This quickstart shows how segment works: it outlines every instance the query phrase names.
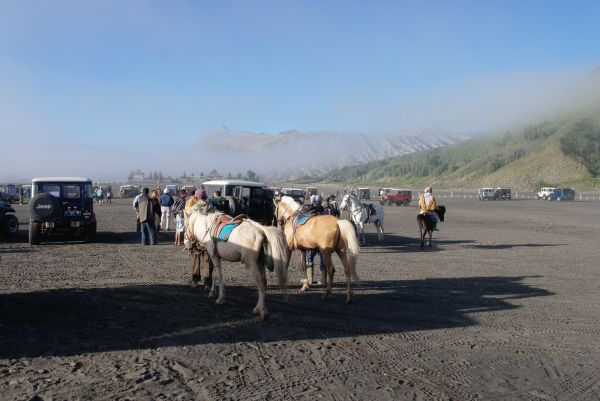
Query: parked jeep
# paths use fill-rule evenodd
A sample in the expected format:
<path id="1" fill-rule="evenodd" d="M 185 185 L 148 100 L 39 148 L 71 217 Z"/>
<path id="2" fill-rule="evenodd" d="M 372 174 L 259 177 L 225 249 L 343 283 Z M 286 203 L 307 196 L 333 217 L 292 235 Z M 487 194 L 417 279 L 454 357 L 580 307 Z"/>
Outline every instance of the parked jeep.
<path id="1" fill-rule="evenodd" d="M 294 200 L 300 204 L 304 204 L 305 200 L 304 195 L 304 190 L 300 189 L 292 188 L 282 188 L 280 192 L 281 195 L 292 197 Z"/>
<path id="2" fill-rule="evenodd" d="M 379 203 L 382 205 L 387 205 L 408 206 L 412 200 L 412 192 L 406 189 L 384 188 L 379 188 Z"/>
<path id="3" fill-rule="evenodd" d="M 19 202 L 19 186 L 15 184 L 7 184 L 3 185 L 0 185 L 0 200 L 9 203 Z"/>
<path id="4" fill-rule="evenodd" d="M 542 187 L 540 191 L 536 193 L 536 199 L 542 199 L 547 200 L 550 195 L 558 188 L 555 187 Z"/>
<path id="5" fill-rule="evenodd" d="M 93 208 L 93 188 L 91 179 L 79 177 L 46 177 L 32 179 L 32 197 L 29 203 L 30 220 L 29 225 L 29 241 L 31 245 L 39 245 L 43 238 L 56 234 L 64 234 L 81 236 L 86 242 L 94 242 L 97 228 L 96 218 Z"/>
<path id="6" fill-rule="evenodd" d="M 548 195 L 547 199 L 550 200 L 562 201 L 567 200 L 574 200 L 575 198 L 575 190 L 571 188 L 556 188 L 553 192 Z"/>
<path id="7" fill-rule="evenodd" d="M 512 196 L 511 189 L 509 188 L 504 188 L 498 187 L 494 192 L 494 196 L 495 200 L 511 200 Z"/>
<path id="8" fill-rule="evenodd" d="M 488 187 L 484 188 L 482 188 L 478 189 L 477 196 L 480 201 L 489 200 L 495 200 L 495 192 L 494 188 Z"/>
<path id="9" fill-rule="evenodd" d="M 274 221 L 274 204 L 273 199 L 275 191 L 271 188 L 266 187 L 263 183 L 250 181 L 238 180 L 216 180 L 204 182 L 202 185 L 210 198 L 217 190 L 221 191 L 221 195 L 227 199 L 229 203 L 229 214 L 233 216 L 241 214 L 244 214 L 251 219 L 265 225 L 273 225 Z"/>
<path id="10" fill-rule="evenodd" d="M 0 201 L 0 233 L 7 237 L 12 237 L 17 235 L 19 228 L 19 222 L 16 216 L 14 215 L 15 211 L 8 202 Z"/>
<path id="11" fill-rule="evenodd" d="M 358 199 L 362 201 L 363 200 L 370 200 L 371 197 L 370 192 L 370 188 L 362 187 L 364 188 L 359 187 L 358 189 L 357 187 L 358 195 Z"/>

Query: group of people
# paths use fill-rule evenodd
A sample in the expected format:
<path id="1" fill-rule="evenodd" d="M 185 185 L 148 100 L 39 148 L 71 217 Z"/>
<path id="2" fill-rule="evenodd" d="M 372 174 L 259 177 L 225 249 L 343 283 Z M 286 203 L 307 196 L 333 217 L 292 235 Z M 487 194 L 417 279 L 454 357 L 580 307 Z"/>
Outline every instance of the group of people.
<path id="1" fill-rule="evenodd" d="M 185 216 L 190 214 L 193 210 L 201 210 L 205 212 L 209 212 L 223 209 L 221 205 L 228 201 L 222 196 L 220 191 L 215 192 L 212 199 L 208 200 L 206 190 L 201 188 L 196 190 L 193 195 L 188 196 L 186 189 L 181 189 L 178 196 L 174 198 L 168 189 L 164 189 L 163 193 L 160 197 L 158 188 L 150 192 L 149 188 L 143 188 L 142 193 L 134 198 L 133 203 L 133 207 L 137 214 L 139 229 L 141 233 L 141 242 L 146 245 L 156 244 L 157 240 L 157 235 L 161 230 L 169 232 L 171 219 L 175 220 L 175 246 L 183 245 L 183 235 L 185 228 Z"/>
<path id="2" fill-rule="evenodd" d="M 103 205 L 105 197 L 107 203 L 112 203 L 112 189 L 110 186 L 106 188 L 106 191 L 102 186 L 98 186 L 96 189 L 96 200 L 98 205 Z"/>

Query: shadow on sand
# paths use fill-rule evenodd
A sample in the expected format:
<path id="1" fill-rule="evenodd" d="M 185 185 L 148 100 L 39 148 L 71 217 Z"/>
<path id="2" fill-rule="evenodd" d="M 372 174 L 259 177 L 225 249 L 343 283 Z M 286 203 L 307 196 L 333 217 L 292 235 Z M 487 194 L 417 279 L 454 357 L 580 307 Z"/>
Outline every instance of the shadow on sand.
<path id="1" fill-rule="evenodd" d="M 437 251 L 441 250 L 446 245 L 472 244 L 476 241 L 466 239 L 456 240 L 452 240 L 441 238 L 437 238 L 435 233 L 432 240 L 432 247 L 429 247 L 427 241 L 424 249 L 421 249 L 420 245 L 421 241 L 417 234 L 413 237 L 409 237 L 392 234 L 385 234 L 385 236 L 383 244 L 379 244 L 376 233 L 367 233 L 366 236 L 367 244 L 366 249 L 369 249 L 369 253 L 383 253 L 414 252 Z"/>
<path id="2" fill-rule="evenodd" d="M 218 306 L 200 290 L 185 286 L 169 285 L 131 286 L 110 288 L 64 289 L 0 295 L 0 359 L 45 356 L 62 356 L 104 351 L 247 341 L 272 341 L 331 338 L 371 334 L 400 333 L 410 331 L 472 326 L 477 324 L 472 314 L 517 308 L 511 299 L 553 295 L 549 291 L 523 284 L 524 277 L 472 277 L 400 281 L 364 282 L 355 287 L 355 302 L 345 306 L 345 287 L 343 283 L 335 283 L 333 300 L 321 300 L 322 289 L 305 294 L 289 290 L 287 303 L 273 286 L 266 300 L 271 313 L 270 319 L 263 322 L 250 313 L 258 295 L 253 287 L 229 286 L 227 304 Z"/>

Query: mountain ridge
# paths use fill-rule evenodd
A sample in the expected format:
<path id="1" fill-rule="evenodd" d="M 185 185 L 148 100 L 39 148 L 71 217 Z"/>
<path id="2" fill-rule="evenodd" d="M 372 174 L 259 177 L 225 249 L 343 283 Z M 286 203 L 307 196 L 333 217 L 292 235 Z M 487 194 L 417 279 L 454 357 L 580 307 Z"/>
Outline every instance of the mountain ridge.
<path id="1" fill-rule="evenodd" d="M 212 153 L 225 155 L 232 153 L 238 154 L 242 160 L 261 160 L 262 175 L 270 175 L 274 178 L 297 179 L 303 176 L 321 175 L 333 169 L 349 165 L 373 161 L 404 154 L 408 154 L 460 142 L 469 137 L 462 134 L 448 133 L 436 125 L 422 131 L 417 135 L 375 134 L 329 131 L 310 131 L 288 130 L 273 134 L 269 133 L 257 133 L 246 131 L 232 131 L 224 127 L 206 136 L 196 143 L 197 147 L 208 150 Z"/>

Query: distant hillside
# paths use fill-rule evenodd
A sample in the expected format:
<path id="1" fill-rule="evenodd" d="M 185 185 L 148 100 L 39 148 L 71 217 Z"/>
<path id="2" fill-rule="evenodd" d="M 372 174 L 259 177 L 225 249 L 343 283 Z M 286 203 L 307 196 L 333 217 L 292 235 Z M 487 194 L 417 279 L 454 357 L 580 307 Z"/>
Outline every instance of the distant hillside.
<path id="1" fill-rule="evenodd" d="M 450 146 L 340 169 L 324 176 L 322 181 L 331 182 L 385 184 L 392 186 L 422 186 L 429 184 L 439 187 L 470 188 L 485 186 L 507 186 L 519 190 L 532 190 L 546 184 L 553 185 L 567 185 L 579 188 L 600 188 L 600 107 L 570 113 L 559 118 L 526 127 L 516 132 L 510 132 L 500 136 L 472 139 Z"/>
<path id="2" fill-rule="evenodd" d="M 225 128 L 205 137 L 197 143 L 198 148 L 209 151 L 211 155 L 226 157 L 235 155 L 236 163 L 258 171 L 261 175 L 280 179 L 311 180 L 336 168 L 407 154 L 457 143 L 467 138 L 463 135 L 451 134 L 437 127 L 432 127 L 426 130 L 408 135 L 385 135 L 320 131 L 305 132 L 301 131 L 287 131 L 276 134 L 231 131 Z"/>

